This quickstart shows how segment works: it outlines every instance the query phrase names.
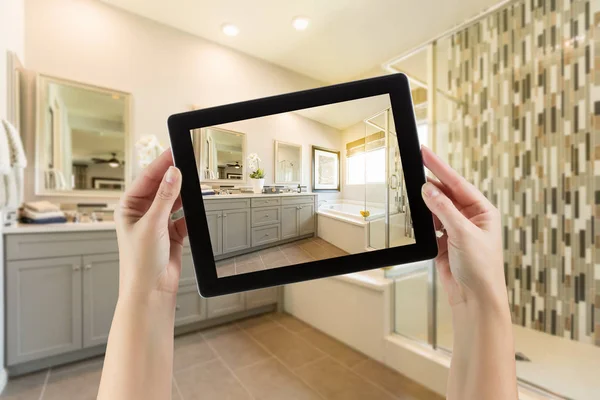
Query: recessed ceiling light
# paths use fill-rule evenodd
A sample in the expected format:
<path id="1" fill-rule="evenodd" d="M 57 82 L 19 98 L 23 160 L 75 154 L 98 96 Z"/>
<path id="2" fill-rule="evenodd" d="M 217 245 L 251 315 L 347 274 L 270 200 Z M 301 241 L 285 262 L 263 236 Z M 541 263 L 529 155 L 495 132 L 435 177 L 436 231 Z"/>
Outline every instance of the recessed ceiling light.
<path id="1" fill-rule="evenodd" d="M 308 18 L 304 17 L 297 17 L 293 19 L 292 24 L 296 30 L 305 30 L 309 25 L 310 21 Z"/>
<path id="2" fill-rule="evenodd" d="M 222 25 L 222 29 L 221 27 L 223 33 L 228 36 L 237 36 L 239 32 L 239 28 L 236 26 L 232 24 L 227 23 Z"/>

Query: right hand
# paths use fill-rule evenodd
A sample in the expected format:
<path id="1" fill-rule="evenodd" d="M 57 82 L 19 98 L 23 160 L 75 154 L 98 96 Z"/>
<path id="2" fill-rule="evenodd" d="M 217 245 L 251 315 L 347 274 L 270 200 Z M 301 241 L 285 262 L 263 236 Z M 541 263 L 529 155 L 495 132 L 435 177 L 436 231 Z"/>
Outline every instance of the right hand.
<path id="1" fill-rule="evenodd" d="M 438 241 L 439 252 L 435 260 L 439 276 L 446 292 L 451 306 L 464 303 L 483 304 L 493 304 L 505 308 L 508 303 L 504 273 L 500 213 L 485 196 L 428 148 L 423 145 L 422 154 L 424 164 L 439 180 L 430 179 L 422 188 L 423 200 L 434 215 L 436 229 L 444 228 L 446 232 Z"/>

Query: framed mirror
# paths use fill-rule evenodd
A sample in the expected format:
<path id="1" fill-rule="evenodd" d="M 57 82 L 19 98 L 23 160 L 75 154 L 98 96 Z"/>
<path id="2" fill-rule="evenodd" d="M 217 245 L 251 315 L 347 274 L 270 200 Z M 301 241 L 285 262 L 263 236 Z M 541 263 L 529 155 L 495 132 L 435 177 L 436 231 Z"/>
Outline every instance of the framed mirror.
<path id="1" fill-rule="evenodd" d="M 302 180 L 302 146 L 297 144 L 288 143 L 275 140 L 274 145 L 274 158 L 275 184 L 301 184 Z"/>
<path id="2" fill-rule="evenodd" d="M 199 160 L 198 165 L 200 178 L 202 182 L 237 184 L 246 183 L 246 136 L 244 133 L 232 131 L 216 127 L 209 127 L 200 130 L 200 136 L 198 139 L 197 131 L 193 136 L 192 141 L 196 155 Z"/>
<path id="3" fill-rule="evenodd" d="M 41 195 L 105 197 L 119 197 L 131 176 L 131 164 L 128 158 L 130 127 L 129 119 L 131 95 L 120 91 L 98 87 L 47 76 L 39 75 L 37 82 L 36 180 L 36 194 Z"/>

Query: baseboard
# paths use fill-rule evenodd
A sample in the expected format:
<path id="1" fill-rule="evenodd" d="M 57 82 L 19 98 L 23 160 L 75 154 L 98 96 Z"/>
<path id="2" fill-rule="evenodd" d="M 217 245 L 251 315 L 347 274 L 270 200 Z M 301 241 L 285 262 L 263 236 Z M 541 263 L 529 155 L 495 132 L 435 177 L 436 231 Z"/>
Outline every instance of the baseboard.
<path id="1" fill-rule="evenodd" d="M 2 394 L 6 386 L 8 378 L 8 374 L 6 369 L 4 368 L 3 367 L 0 371 L 0 395 Z"/>

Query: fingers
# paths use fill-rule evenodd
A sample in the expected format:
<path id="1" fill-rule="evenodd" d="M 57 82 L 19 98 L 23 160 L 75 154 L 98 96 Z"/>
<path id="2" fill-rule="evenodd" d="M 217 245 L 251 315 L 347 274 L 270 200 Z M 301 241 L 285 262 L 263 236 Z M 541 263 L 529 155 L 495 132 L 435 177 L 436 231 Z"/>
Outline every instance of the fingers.
<path id="1" fill-rule="evenodd" d="M 181 185 L 181 172 L 175 167 L 172 166 L 168 168 L 161 181 L 151 206 L 146 215 L 154 221 L 165 221 L 166 224 L 169 220 L 170 214 L 173 207 L 179 196 Z"/>
<path id="2" fill-rule="evenodd" d="M 173 165 L 171 150 L 167 149 L 147 167 L 142 172 L 140 176 L 132 183 L 131 187 L 127 189 L 126 196 L 138 198 L 143 197 L 149 197 L 153 196 L 161 182 L 165 173 L 169 167 Z"/>
<path id="3" fill-rule="evenodd" d="M 466 218 L 456 207 L 447 195 L 435 185 L 429 182 L 422 186 L 422 196 L 427 206 L 430 210 L 439 220 L 443 225 L 450 237 L 456 237 L 466 225 L 471 223 Z"/>
<path id="4" fill-rule="evenodd" d="M 447 190 L 449 197 L 459 205 L 463 207 L 469 206 L 475 203 L 479 203 L 490 204 L 487 198 L 446 163 L 442 160 L 430 149 L 422 145 L 422 155 L 424 164 L 439 180 Z"/>

